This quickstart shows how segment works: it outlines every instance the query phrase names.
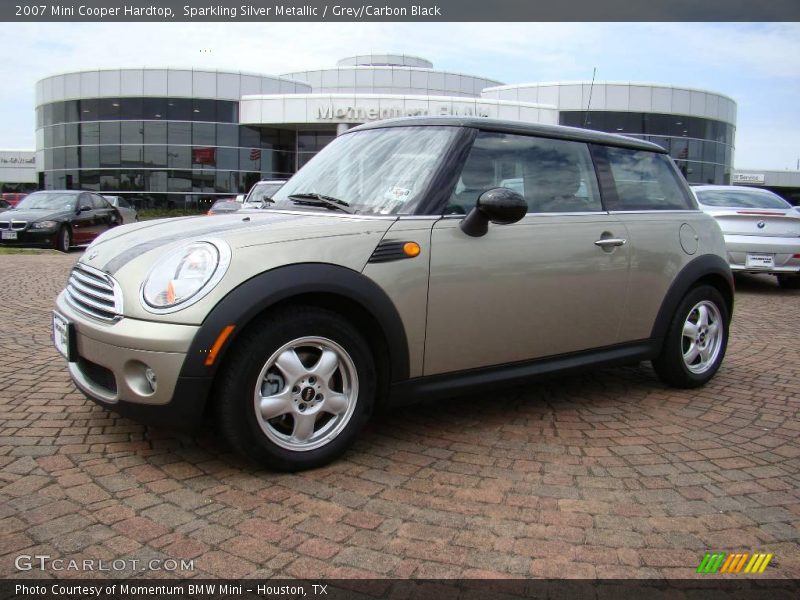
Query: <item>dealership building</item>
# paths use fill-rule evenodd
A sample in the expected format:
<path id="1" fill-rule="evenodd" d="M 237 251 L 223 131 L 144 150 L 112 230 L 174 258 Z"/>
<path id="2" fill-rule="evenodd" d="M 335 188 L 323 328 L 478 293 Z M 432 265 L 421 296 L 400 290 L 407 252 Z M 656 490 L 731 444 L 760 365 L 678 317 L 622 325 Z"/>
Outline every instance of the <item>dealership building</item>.
<path id="1" fill-rule="evenodd" d="M 420 115 L 479 116 L 537 123 L 569 125 L 619 133 L 656 142 L 666 148 L 690 183 L 730 183 L 736 124 L 736 104 L 730 97 L 711 91 L 649 83 L 617 82 L 572 82 L 508 84 L 484 77 L 434 69 L 432 63 L 420 57 L 390 54 L 372 54 L 341 59 L 334 68 L 270 75 L 230 71 L 171 68 L 109 69 L 63 73 L 40 80 L 36 85 L 36 139 L 35 166 L 40 189 L 78 188 L 131 196 L 139 206 L 202 206 L 217 198 L 245 192 L 259 179 L 287 178 L 338 134 L 357 124 L 386 118 Z"/>

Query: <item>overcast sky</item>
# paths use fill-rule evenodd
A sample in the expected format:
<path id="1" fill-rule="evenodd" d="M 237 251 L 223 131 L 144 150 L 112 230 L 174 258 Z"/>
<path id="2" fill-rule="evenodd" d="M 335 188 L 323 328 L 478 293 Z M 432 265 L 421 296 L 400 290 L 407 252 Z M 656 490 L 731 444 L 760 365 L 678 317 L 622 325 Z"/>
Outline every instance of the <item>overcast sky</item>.
<path id="1" fill-rule="evenodd" d="M 291 71 L 334 66 L 339 57 L 372 52 L 394 52 L 418 55 L 433 61 L 435 68 L 488 77 L 508 83 L 590 80 L 595 66 L 598 81 L 638 81 L 704 88 L 731 96 L 738 104 L 735 162 L 736 168 L 795 169 L 800 156 L 800 23 L 730 24 L 467 23 L 463 24 L 418 23 L 211 23 L 119 24 L 115 23 L 3 24 L 3 43 L 6 50 L 0 94 L 0 148 L 34 148 L 34 82 L 55 73 L 98 67 L 185 66 L 253 71 L 276 75 Z"/>

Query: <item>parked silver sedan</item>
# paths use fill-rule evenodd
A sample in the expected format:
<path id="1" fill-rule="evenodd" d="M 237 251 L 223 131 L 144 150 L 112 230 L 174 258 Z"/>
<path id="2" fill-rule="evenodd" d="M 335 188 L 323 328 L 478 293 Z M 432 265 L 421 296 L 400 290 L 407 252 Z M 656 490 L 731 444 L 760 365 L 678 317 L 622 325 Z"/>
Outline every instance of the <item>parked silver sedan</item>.
<path id="1" fill-rule="evenodd" d="M 111 204 L 118 209 L 119 212 L 123 219 L 123 224 L 138 222 L 138 214 L 135 208 L 123 197 L 114 195 L 104 195 L 103 197 Z"/>
<path id="2" fill-rule="evenodd" d="M 705 185 L 692 188 L 701 208 L 716 219 L 724 234 L 728 260 L 732 270 L 741 272 L 768 273 L 777 276 L 781 288 L 800 289 L 800 213 L 783 198 L 767 190 L 737 186 L 723 186 Z"/>

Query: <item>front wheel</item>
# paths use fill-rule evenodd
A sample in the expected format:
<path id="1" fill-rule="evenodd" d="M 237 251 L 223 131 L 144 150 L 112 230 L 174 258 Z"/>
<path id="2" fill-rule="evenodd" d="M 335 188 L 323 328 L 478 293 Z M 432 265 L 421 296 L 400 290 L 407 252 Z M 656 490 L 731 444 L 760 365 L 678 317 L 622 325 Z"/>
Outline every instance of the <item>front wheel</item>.
<path id="1" fill-rule="evenodd" d="M 62 226 L 57 235 L 55 245 L 56 249 L 64 253 L 68 252 L 72 244 L 71 234 L 70 230 L 68 226 Z"/>
<path id="2" fill-rule="evenodd" d="M 661 380 L 671 386 L 681 388 L 694 388 L 705 384 L 715 375 L 720 366 L 726 351 L 728 336 L 729 318 L 728 309 L 722 296 L 716 288 L 706 285 L 701 285 L 689 291 L 681 302 L 672 319 L 660 356 L 652 361 L 653 367 Z"/>
<path id="3" fill-rule="evenodd" d="M 249 326 L 237 341 L 223 368 L 216 399 L 220 425 L 223 434 L 235 449 L 248 458 L 282 470 L 293 471 L 321 466 L 340 456 L 351 444 L 369 417 L 374 403 L 376 387 L 374 362 L 368 345 L 358 330 L 335 313 L 314 307 L 300 307 L 280 311 Z"/>

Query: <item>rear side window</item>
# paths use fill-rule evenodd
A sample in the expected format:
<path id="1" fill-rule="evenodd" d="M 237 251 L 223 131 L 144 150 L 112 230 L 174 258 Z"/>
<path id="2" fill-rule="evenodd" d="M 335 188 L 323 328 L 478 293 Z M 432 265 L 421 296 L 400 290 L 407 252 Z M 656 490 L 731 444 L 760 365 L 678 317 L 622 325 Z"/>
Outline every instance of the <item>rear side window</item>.
<path id="1" fill-rule="evenodd" d="M 118 197 L 117 204 L 118 207 L 123 208 L 130 208 L 128 201 L 121 197 Z"/>
<path id="2" fill-rule="evenodd" d="M 446 211 L 451 214 L 466 214 L 474 207 L 478 197 L 487 190 L 498 187 L 509 188 L 523 196 L 527 202 L 529 213 L 585 212 L 601 211 L 602 207 L 595 174 L 588 148 L 585 143 L 491 132 L 480 132 L 476 138 Z"/>
<path id="3" fill-rule="evenodd" d="M 606 147 L 605 152 L 609 164 L 616 189 L 616 199 L 612 197 L 607 199 L 608 210 L 617 211 L 682 210 L 694 208 L 685 193 L 678 175 L 667 156 L 659 153 L 620 148 Z"/>

